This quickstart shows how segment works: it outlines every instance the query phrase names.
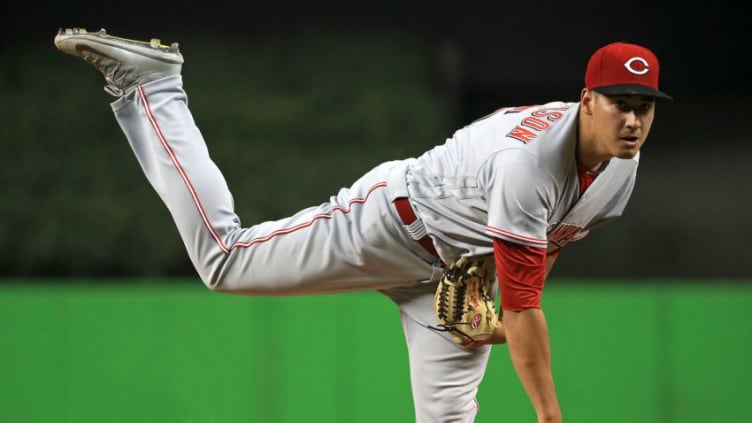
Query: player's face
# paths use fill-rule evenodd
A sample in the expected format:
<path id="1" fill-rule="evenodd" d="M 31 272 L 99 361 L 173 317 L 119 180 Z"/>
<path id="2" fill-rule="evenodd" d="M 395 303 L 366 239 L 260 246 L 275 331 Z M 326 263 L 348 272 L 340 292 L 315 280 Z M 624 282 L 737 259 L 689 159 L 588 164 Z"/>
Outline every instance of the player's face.
<path id="1" fill-rule="evenodd" d="M 640 149 L 647 138 L 654 119 L 654 111 L 655 101 L 653 97 L 648 96 L 630 95 L 608 96 L 595 93 L 592 109 L 594 134 L 596 143 L 600 144 L 598 150 L 612 157 L 627 159 L 634 157 Z"/>

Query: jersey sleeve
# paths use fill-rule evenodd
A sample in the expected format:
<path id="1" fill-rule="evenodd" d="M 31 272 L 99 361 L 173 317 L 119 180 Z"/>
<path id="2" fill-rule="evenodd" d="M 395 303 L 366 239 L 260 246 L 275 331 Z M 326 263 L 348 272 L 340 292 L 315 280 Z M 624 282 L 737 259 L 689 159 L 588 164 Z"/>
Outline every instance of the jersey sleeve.
<path id="1" fill-rule="evenodd" d="M 499 284 L 502 310 L 519 311 L 531 308 L 541 308 L 541 298 L 545 281 L 546 260 L 547 254 L 544 249 L 531 247 L 494 238 L 494 254 Z"/>
<path id="2" fill-rule="evenodd" d="M 499 152 L 487 162 L 482 171 L 479 179 L 485 190 L 487 197 L 488 210 L 487 233 L 504 240 L 532 247 L 546 248 L 548 243 L 546 234 L 551 200 L 555 187 L 551 174 L 538 167 L 535 156 L 529 152 L 519 149 L 512 149 Z"/>

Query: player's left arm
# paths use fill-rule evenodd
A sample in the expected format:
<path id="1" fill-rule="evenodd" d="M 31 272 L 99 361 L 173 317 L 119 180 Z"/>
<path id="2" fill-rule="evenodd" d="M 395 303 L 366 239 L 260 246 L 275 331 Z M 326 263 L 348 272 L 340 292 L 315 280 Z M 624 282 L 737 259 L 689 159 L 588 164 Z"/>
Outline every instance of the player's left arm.
<path id="1" fill-rule="evenodd" d="M 562 421 L 551 366 L 549 335 L 546 320 L 540 305 L 544 282 L 556 259 L 556 254 L 547 254 L 546 249 L 522 245 L 495 238 L 494 243 L 497 270 L 501 294 L 501 306 L 503 314 L 503 325 L 510 355 L 517 374 L 533 404 L 540 421 Z"/>

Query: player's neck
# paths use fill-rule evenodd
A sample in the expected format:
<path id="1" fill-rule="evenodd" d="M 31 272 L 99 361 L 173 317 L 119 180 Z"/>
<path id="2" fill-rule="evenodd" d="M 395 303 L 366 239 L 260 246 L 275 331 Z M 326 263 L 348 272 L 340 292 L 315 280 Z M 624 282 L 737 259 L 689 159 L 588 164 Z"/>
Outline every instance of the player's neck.
<path id="1" fill-rule="evenodd" d="M 586 168 L 592 170 L 596 170 L 601 168 L 605 162 L 612 158 L 607 152 L 601 150 L 597 141 L 595 132 L 590 125 L 591 123 L 587 116 L 584 116 L 581 109 L 577 125 L 576 144 L 576 151 L 575 151 L 577 162 Z"/>

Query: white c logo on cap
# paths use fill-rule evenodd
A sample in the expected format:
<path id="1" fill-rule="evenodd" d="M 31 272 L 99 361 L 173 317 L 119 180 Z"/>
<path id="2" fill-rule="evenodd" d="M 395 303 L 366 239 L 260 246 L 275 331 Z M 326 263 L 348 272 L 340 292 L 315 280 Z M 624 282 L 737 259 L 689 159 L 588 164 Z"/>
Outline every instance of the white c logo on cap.
<path id="1" fill-rule="evenodd" d="M 638 75 L 643 75 L 647 73 L 649 69 L 649 65 L 647 61 L 640 57 L 634 57 L 627 61 L 624 65 L 627 70 L 631 73 Z M 634 62 L 642 63 L 645 68 L 641 70 L 637 70 L 632 67 Z"/>

